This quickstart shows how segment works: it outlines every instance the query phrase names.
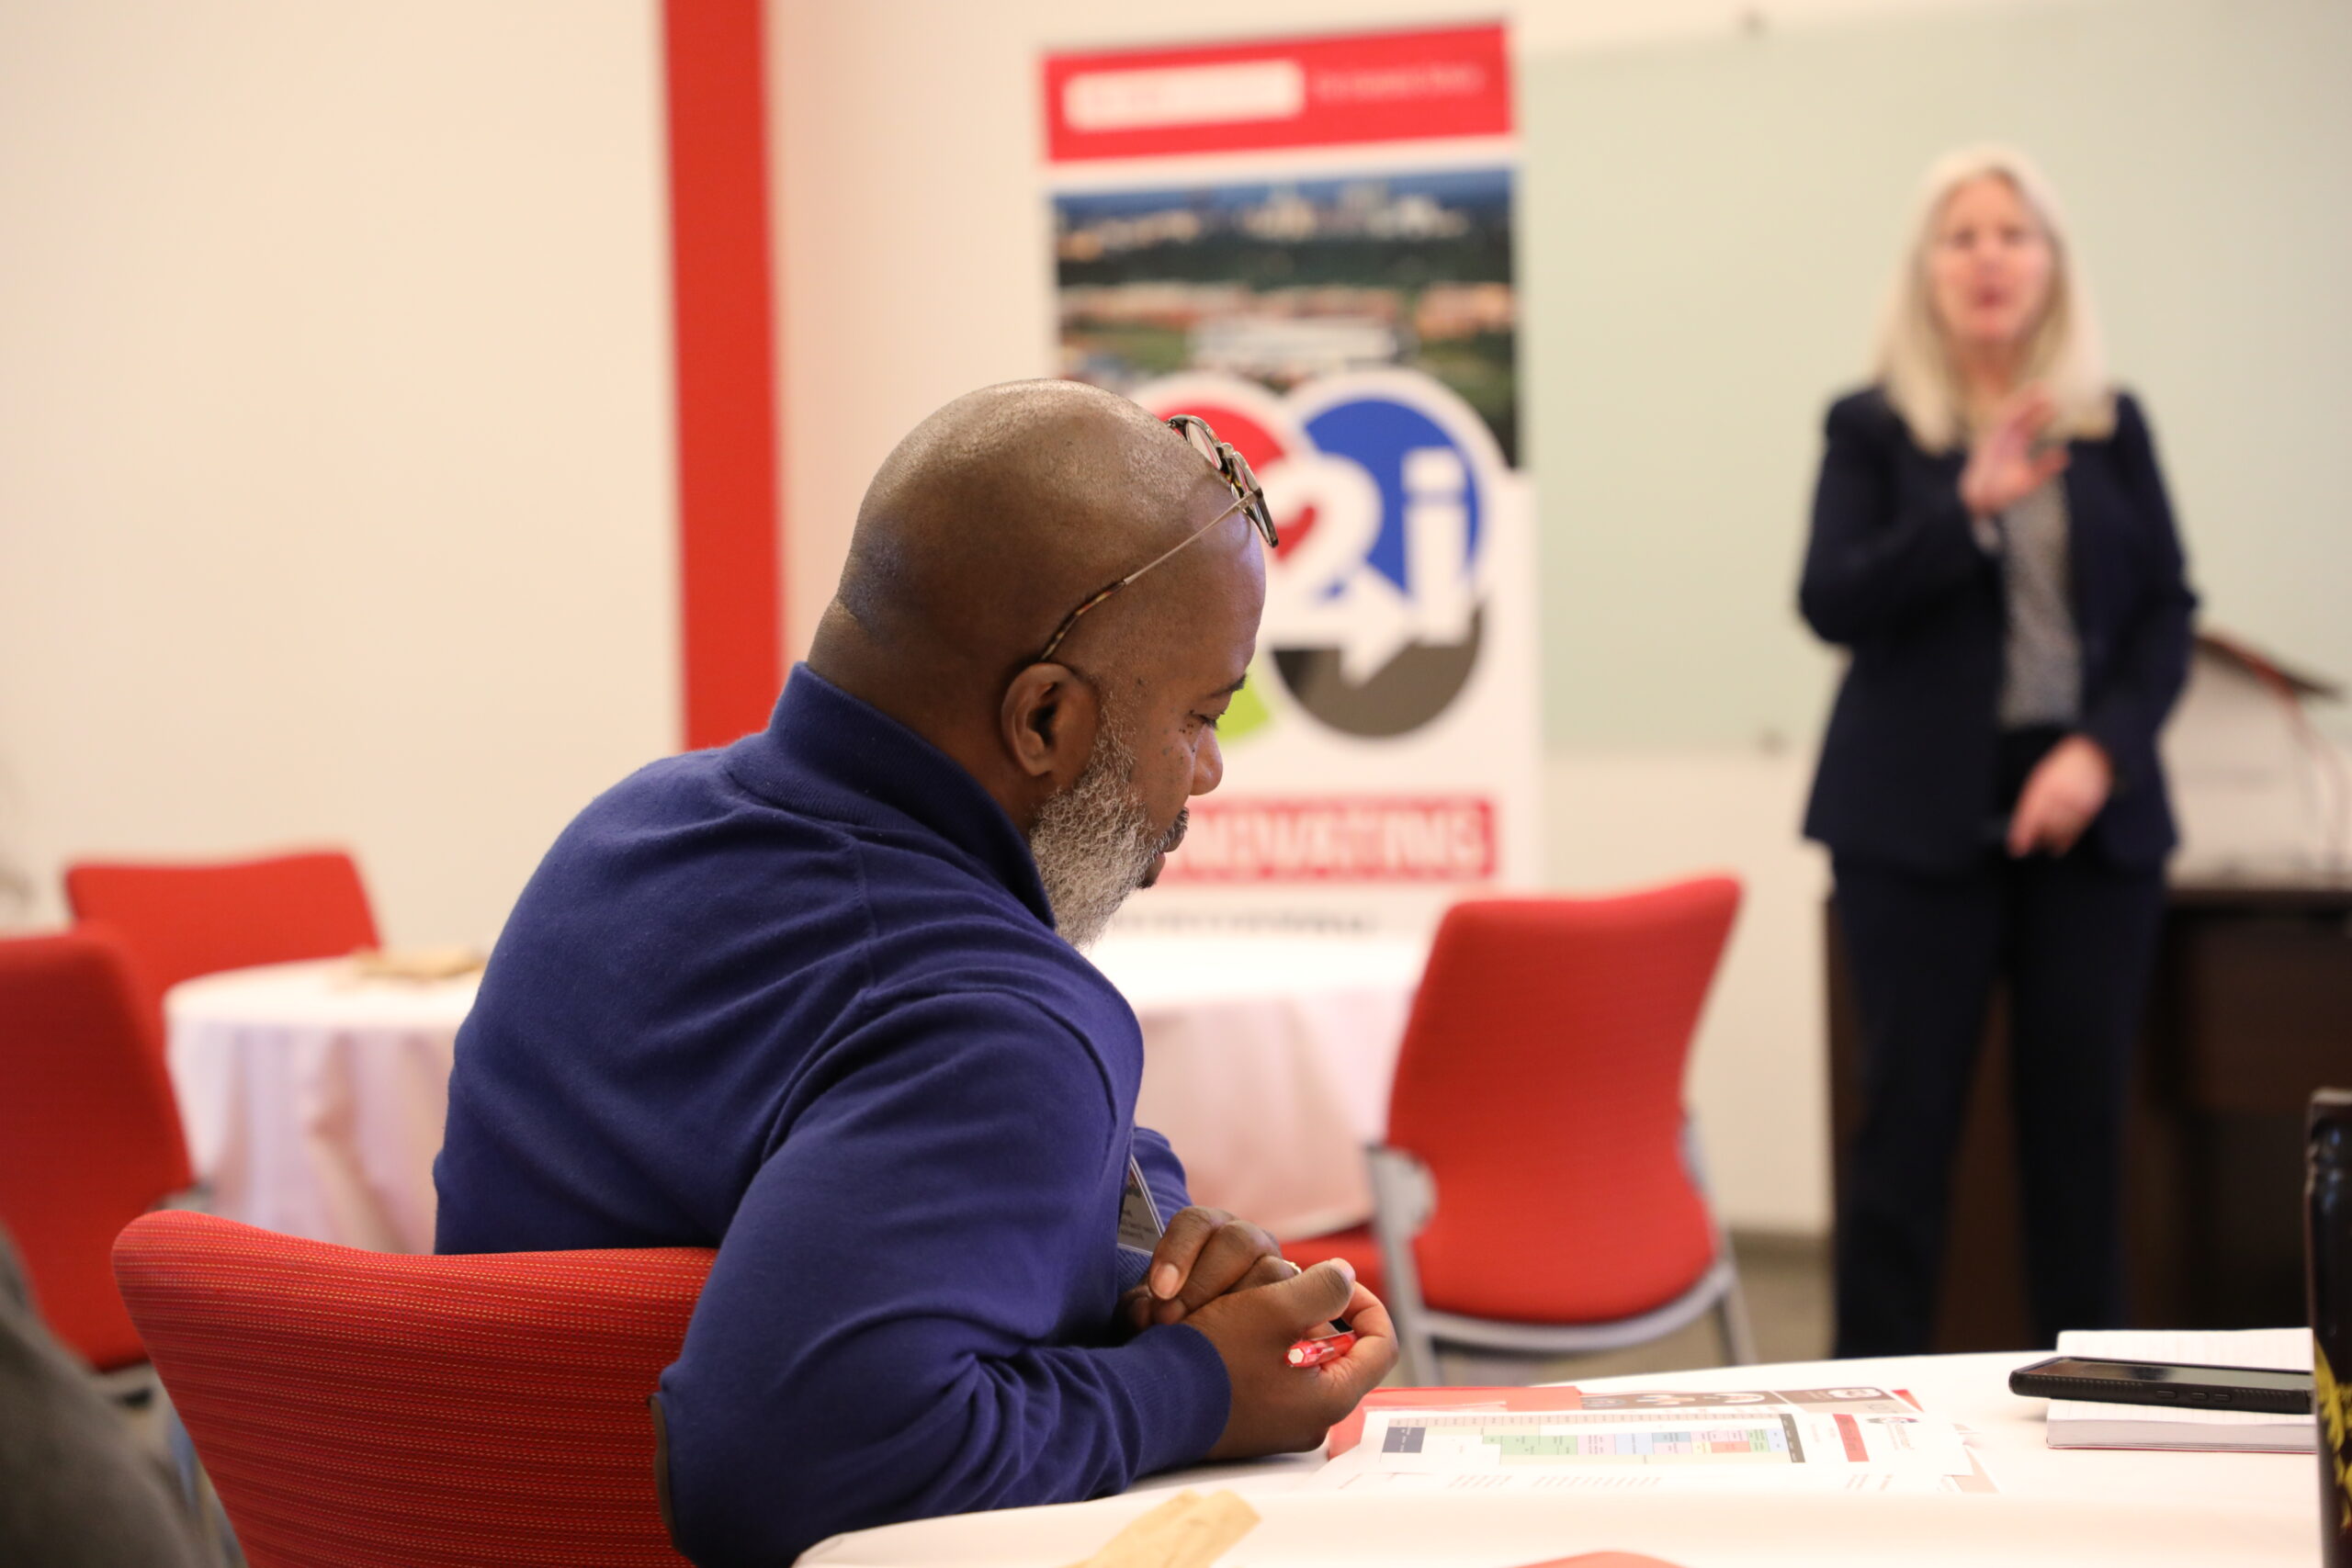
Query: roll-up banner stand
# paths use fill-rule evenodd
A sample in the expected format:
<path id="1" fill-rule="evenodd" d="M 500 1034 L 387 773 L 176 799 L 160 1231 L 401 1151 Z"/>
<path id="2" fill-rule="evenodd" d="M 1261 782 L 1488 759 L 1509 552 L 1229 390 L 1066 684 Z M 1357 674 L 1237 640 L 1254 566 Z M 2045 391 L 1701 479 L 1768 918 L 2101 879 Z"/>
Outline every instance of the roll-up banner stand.
<path id="1" fill-rule="evenodd" d="M 1521 466 L 1513 207 L 1516 153 L 1506 29 L 1479 27 L 1048 55 L 1043 68 L 1061 374 L 1118 390 L 1159 413 L 1198 412 L 1261 476 L 1279 527 L 1256 663 L 1222 728 L 1224 785 L 1192 803 L 1190 830 L 1157 889 L 1128 903 L 1120 929 L 1352 931 L 1423 928 L 1453 898 L 1541 880 L 1532 496 Z"/>

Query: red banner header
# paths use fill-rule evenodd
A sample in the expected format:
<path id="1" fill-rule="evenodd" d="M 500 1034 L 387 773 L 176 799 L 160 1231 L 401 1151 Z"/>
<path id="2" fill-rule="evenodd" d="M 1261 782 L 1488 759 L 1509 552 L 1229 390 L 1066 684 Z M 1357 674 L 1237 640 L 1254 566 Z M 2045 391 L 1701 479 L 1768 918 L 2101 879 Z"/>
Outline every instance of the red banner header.
<path id="1" fill-rule="evenodd" d="M 1508 135 L 1512 130 L 1511 89 L 1503 27 L 1488 26 L 1186 48 L 1048 55 L 1044 64 L 1049 155 L 1055 163 L 1369 142 Z"/>

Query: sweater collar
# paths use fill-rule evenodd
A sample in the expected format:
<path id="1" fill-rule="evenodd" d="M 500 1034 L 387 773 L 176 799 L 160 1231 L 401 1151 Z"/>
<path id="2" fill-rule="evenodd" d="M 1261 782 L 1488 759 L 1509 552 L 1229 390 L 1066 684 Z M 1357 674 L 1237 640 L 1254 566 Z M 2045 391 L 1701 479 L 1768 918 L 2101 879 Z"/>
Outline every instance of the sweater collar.
<path id="1" fill-rule="evenodd" d="M 944 842 L 1009 890 L 1051 928 L 1053 916 L 1029 846 L 1010 818 L 962 765 L 906 726 L 814 673 L 805 663 L 795 663 L 765 730 L 746 736 L 724 750 L 722 765 L 739 784 L 775 805 L 858 826 L 918 830 Z"/>

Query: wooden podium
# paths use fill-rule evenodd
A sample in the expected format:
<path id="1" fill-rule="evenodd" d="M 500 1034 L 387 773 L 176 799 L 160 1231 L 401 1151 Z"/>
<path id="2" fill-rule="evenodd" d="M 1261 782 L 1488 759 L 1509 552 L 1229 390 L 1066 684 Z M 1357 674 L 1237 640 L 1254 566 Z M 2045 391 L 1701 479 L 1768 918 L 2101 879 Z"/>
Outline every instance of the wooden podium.
<path id="1" fill-rule="evenodd" d="M 2352 1086 L 2352 877 L 2301 881 L 2185 882 L 2172 887 L 2130 1107 L 2126 1226 L 2133 1324 L 2152 1328 L 2233 1328 L 2300 1325 L 2305 1321 L 2301 1232 L 2303 1114 L 2311 1090 L 2326 1084 Z M 1957 1161 L 1935 1351 L 2031 1348 L 2024 1305 L 2008 1084 L 2006 1009 L 1996 997 Z M 1835 1181 L 1842 1213 L 1848 1152 L 1859 1117 L 1859 1028 L 1834 908 L 1826 908 Z"/>

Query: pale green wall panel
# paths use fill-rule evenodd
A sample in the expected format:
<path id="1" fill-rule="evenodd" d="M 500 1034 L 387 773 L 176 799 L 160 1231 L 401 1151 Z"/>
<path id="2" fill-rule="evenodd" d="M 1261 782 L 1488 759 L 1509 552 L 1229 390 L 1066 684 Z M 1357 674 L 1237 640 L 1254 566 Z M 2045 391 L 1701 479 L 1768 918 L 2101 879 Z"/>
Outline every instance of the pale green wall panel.
<path id="1" fill-rule="evenodd" d="M 2080 5 L 1961 10 L 1654 48 L 1524 58 L 1521 68 L 1527 446 L 1542 499 L 1546 737 L 1555 748 L 1750 743 L 1770 733 L 1809 745 L 1822 720 L 1837 665 L 1794 617 L 1793 590 L 1826 400 L 1857 380 L 1917 178 L 1934 154 L 1970 140 L 2012 141 L 2040 159 L 2064 199 L 2100 305 L 2114 369 L 2149 405 L 2211 618 L 2330 673 L 2352 678 L 2352 3 L 2330 0 L 2088 0 Z M 2342 708 L 2322 720 L 2352 734 Z"/>

